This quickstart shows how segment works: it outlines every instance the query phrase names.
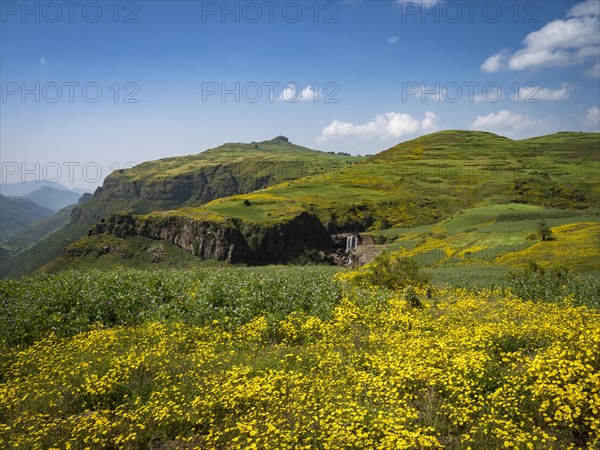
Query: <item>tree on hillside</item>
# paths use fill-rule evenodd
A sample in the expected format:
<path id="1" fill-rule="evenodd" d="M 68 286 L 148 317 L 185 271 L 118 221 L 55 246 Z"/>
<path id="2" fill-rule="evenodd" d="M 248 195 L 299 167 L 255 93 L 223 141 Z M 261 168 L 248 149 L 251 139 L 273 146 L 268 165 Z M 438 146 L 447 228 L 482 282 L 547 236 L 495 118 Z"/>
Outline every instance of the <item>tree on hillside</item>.
<path id="1" fill-rule="evenodd" d="M 548 225 L 544 220 L 541 220 L 537 225 L 537 235 L 540 237 L 541 241 L 547 241 L 552 240 L 552 236 L 553 234 L 551 229 Z"/>

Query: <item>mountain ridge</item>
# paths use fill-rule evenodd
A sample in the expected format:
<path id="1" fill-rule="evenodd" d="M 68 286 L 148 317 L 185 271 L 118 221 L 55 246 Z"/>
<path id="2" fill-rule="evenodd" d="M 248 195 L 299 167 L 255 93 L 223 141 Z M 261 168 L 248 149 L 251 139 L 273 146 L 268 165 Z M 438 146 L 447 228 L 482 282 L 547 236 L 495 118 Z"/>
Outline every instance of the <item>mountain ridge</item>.
<path id="1" fill-rule="evenodd" d="M 118 211 L 128 211 L 138 214 L 145 214 L 158 210 L 167 210 L 184 207 L 198 206 L 218 198 L 254 191 L 282 181 L 295 179 L 300 176 L 315 175 L 352 164 L 364 158 L 307 149 L 289 142 L 274 139 L 260 143 L 227 144 L 193 155 L 165 158 L 140 164 L 134 167 L 115 171 L 106 177 L 102 186 L 97 188 L 93 196 L 72 209 L 70 223 L 39 242 L 33 248 L 4 262 L 1 273 L 2 277 L 17 276 L 32 272 L 57 256 L 64 247 L 83 237 L 94 224 Z"/>
<path id="2" fill-rule="evenodd" d="M 177 209 L 130 215 L 129 221 L 136 224 L 136 234 L 157 239 L 162 233 L 144 234 L 144 230 L 157 229 L 169 222 L 169 232 L 163 236 L 173 245 L 186 241 L 186 250 L 202 258 L 213 257 L 219 260 L 229 260 L 221 250 L 212 254 L 198 250 L 198 242 L 207 240 L 205 235 L 189 235 L 189 229 L 210 229 L 212 234 L 219 234 L 222 229 L 237 228 L 245 240 L 211 242 L 208 247 L 222 248 L 232 245 L 253 247 L 258 236 L 269 235 L 268 230 L 279 222 L 291 223 L 305 214 L 317 220 L 331 236 L 346 233 L 375 233 L 380 230 L 429 226 L 454 216 L 463 209 L 510 203 L 527 204 L 573 211 L 598 208 L 600 185 L 595 177 L 599 133 L 573 133 L 544 136 L 530 140 L 515 141 L 492 133 L 468 131 L 443 131 L 402 143 L 373 156 L 322 174 L 283 181 L 252 192 L 223 197 L 198 206 L 192 205 Z M 302 237 L 296 233 L 289 233 L 283 237 L 289 246 L 298 250 L 290 258 L 302 257 L 302 250 L 310 252 L 336 252 L 332 240 L 325 244 L 301 246 Z M 110 228 L 119 228 L 109 220 L 100 233 L 111 233 Z M 459 164 L 479 169 L 472 172 L 455 170 Z M 591 158 L 574 160 L 573 155 L 591 152 Z M 241 259 L 233 261 L 256 263 L 255 258 Z M 255 229 L 255 236 L 243 232 L 248 229 Z M 262 263 L 278 260 L 272 257 Z M 171 224 L 181 223 L 180 229 Z"/>

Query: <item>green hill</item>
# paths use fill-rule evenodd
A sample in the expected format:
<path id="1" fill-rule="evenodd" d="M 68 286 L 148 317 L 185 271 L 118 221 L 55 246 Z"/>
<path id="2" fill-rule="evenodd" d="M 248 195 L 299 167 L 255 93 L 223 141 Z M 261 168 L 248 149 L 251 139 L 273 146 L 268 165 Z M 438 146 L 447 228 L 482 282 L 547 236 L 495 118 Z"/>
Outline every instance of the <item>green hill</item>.
<path id="1" fill-rule="evenodd" d="M 86 218 L 95 222 L 115 211 L 129 211 L 140 214 L 186 206 L 197 206 L 219 198 L 255 191 L 277 183 L 302 177 L 314 178 L 332 170 L 349 165 L 364 158 L 322 152 L 295 145 L 280 137 L 269 141 L 247 144 L 231 143 L 194 155 L 168 158 L 142 163 L 130 169 L 115 171 L 106 178 L 102 187 L 97 190 L 92 200 L 74 212 L 75 219 Z"/>
<path id="2" fill-rule="evenodd" d="M 42 218 L 31 224 L 24 229 L 13 234 L 9 237 L 3 240 L 0 246 L 2 253 L 2 258 L 0 258 L 3 262 L 10 257 L 22 252 L 35 244 L 41 240 L 65 226 L 69 223 L 72 209 L 75 208 L 73 204 L 62 209 L 51 215 Z"/>
<path id="3" fill-rule="evenodd" d="M 41 218 L 51 215 L 53 211 L 38 205 L 27 199 L 7 197 L 0 194 L 0 236 L 3 240 L 26 227 Z"/>
<path id="4" fill-rule="evenodd" d="M 47 186 L 38 189 L 20 198 L 29 200 L 41 206 L 52 210 L 53 211 L 57 211 L 67 206 L 76 204 L 81 196 L 81 194 L 71 191 L 57 189 Z"/>
<path id="5" fill-rule="evenodd" d="M 60 254 L 65 247 L 86 235 L 91 226 L 115 212 L 128 211 L 138 214 L 145 214 L 154 211 L 185 207 L 196 207 L 218 198 L 250 192 L 278 183 L 301 177 L 316 178 L 330 171 L 351 165 L 365 158 L 318 151 L 295 145 L 282 136 L 268 141 L 248 143 L 230 143 L 193 155 L 169 158 L 143 163 L 130 169 L 116 171 L 110 174 L 91 199 L 73 209 L 69 224 L 48 236 L 23 252 L 3 262 L 1 277 L 15 277 L 33 272 Z"/>
<path id="6" fill-rule="evenodd" d="M 449 232 L 441 225 L 451 218 L 457 224 L 463 211 L 474 209 L 473 224 L 450 233 L 456 235 L 452 244 L 462 259 L 468 250 L 459 250 L 480 240 L 496 247 L 496 258 L 520 245 L 524 248 L 534 243 L 525 239 L 534 231 L 535 221 L 554 215 L 565 223 L 596 220 L 600 199 L 600 184 L 597 177 L 600 166 L 600 135 L 596 133 L 562 133 L 526 140 L 516 141 L 490 133 L 471 131 L 443 131 L 400 144 L 356 164 L 342 165 L 333 170 L 296 179 L 284 180 L 254 192 L 221 197 L 200 206 L 190 204 L 177 209 L 114 217 L 96 227 L 94 234 L 113 234 L 120 238 L 133 236 L 166 240 L 202 258 L 214 258 L 232 262 L 276 262 L 301 256 L 303 251 L 331 251 L 336 245 L 330 236 L 342 233 L 362 233 L 363 240 L 389 244 L 394 248 L 403 247 L 409 234 L 423 245 L 430 243 L 427 233 L 437 235 L 444 243 Z M 491 214 L 497 230 L 485 236 L 462 232 L 487 222 L 480 215 Z M 159 178 L 174 185 L 179 168 L 172 164 Z M 495 232 L 516 224 L 520 231 L 505 242 L 508 233 L 494 237 Z M 239 157 L 239 147 L 226 150 Z M 515 210 L 513 219 L 502 221 L 499 216 L 510 216 Z M 303 231 L 308 227 L 311 241 Z M 440 230 L 432 229 L 436 224 L 440 224 Z M 481 248 L 468 254 L 482 252 Z"/>
<path id="7" fill-rule="evenodd" d="M 263 192 L 295 200 L 315 209 L 331 229 L 364 231 L 370 229 L 410 226 L 436 221 L 467 207 L 490 204 L 513 202 L 571 209 L 580 209 L 598 205 L 600 194 L 597 178 L 600 161 L 600 139 L 597 133 L 584 133 L 560 134 L 561 139 L 555 141 L 552 136 L 524 141 L 515 141 L 489 133 L 461 131 L 443 131 L 403 143 L 374 156 L 359 164 L 318 180 L 303 179 L 269 188 Z"/>
<path id="8" fill-rule="evenodd" d="M 600 201 L 600 184 L 596 178 L 600 166 L 599 135 L 592 133 L 560 134 L 561 140 L 553 144 L 540 144 L 553 140 L 553 136 L 524 141 L 515 141 L 485 132 L 444 131 L 400 144 L 366 160 L 317 177 L 307 177 L 278 184 L 256 192 L 218 200 L 196 209 L 192 208 L 172 214 L 218 214 L 225 218 L 235 218 L 252 221 L 257 212 L 251 207 L 242 207 L 245 200 L 256 204 L 262 197 L 280 217 L 286 211 L 294 212 L 300 208 L 315 212 L 331 232 L 363 231 L 432 223 L 455 213 L 464 208 L 510 202 L 576 210 L 597 207 Z"/>

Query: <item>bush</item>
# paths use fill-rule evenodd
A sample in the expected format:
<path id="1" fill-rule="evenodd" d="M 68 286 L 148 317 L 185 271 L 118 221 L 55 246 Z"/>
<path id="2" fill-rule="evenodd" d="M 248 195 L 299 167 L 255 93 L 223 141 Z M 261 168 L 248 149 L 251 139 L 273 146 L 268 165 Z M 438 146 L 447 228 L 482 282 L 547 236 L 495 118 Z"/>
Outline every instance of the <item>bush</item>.
<path id="1" fill-rule="evenodd" d="M 553 239 L 552 234 L 553 234 L 551 229 L 548 224 L 544 221 L 542 220 L 537 224 L 537 228 L 536 229 L 538 237 L 543 241 L 549 241 Z"/>
<path id="2" fill-rule="evenodd" d="M 408 307 L 413 308 L 418 308 L 422 307 L 422 305 L 419 299 L 414 287 L 409 285 L 404 289 L 403 294 L 404 299 L 406 302 Z"/>
<path id="3" fill-rule="evenodd" d="M 429 277 L 422 273 L 416 261 L 412 259 L 385 252 L 377 257 L 373 262 L 364 268 L 364 280 L 373 285 L 382 286 L 394 290 L 402 290 L 409 285 L 416 286 L 423 286 L 429 283 Z"/>

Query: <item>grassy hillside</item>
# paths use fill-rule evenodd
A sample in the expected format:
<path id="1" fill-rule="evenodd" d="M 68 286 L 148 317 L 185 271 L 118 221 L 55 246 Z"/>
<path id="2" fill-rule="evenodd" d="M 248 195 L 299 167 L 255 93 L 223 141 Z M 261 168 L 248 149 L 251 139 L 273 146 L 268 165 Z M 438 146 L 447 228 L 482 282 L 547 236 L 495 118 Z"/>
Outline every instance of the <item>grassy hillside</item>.
<path id="1" fill-rule="evenodd" d="M 270 177 L 269 183 L 298 178 L 305 176 L 317 175 L 333 168 L 345 167 L 348 163 L 352 163 L 365 159 L 360 157 L 318 151 L 299 146 L 280 138 L 275 138 L 269 141 L 246 143 L 228 143 L 195 155 L 167 158 L 143 163 L 122 172 L 116 172 L 111 176 L 132 181 L 153 182 L 177 179 L 185 175 L 206 171 L 211 168 L 222 166 L 228 166 L 228 171 L 232 176 L 243 177 L 250 176 L 257 179 L 266 176 Z"/>
<path id="2" fill-rule="evenodd" d="M 600 166 L 600 135 L 596 133 L 565 133 L 521 141 L 515 141 L 486 132 L 464 131 L 443 131 L 400 144 L 357 164 L 342 167 L 335 171 L 318 176 L 306 177 L 277 184 L 259 192 L 235 197 L 201 207 L 198 211 L 226 210 L 233 215 L 248 216 L 252 208 L 241 208 L 239 204 L 261 195 L 279 198 L 281 203 L 272 207 L 280 211 L 300 205 L 306 209 L 315 212 L 331 230 L 360 231 L 413 226 L 436 222 L 466 208 L 512 202 L 572 210 L 596 207 L 600 204 L 600 183 L 596 180 Z"/>
<path id="3" fill-rule="evenodd" d="M 220 198 L 200 206 L 190 205 L 178 209 L 152 212 L 137 217 L 156 227 L 182 218 L 234 228 L 251 224 L 265 228 L 281 222 L 293 220 L 303 211 L 317 217 L 330 233 L 359 232 L 371 236 L 374 244 L 390 250 L 399 250 L 428 266 L 499 264 L 507 268 L 524 264 L 529 253 L 519 253 L 536 243 L 532 236 L 538 223 L 544 219 L 551 227 L 588 222 L 587 230 L 594 235 L 600 204 L 600 184 L 597 175 L 600 165 L 600 135 L 596 133 L 563 133 L 520 141 L 516 141 L 490 133 L 470 131 L 443 131 L 403 143 L 355 164 L 347 164 L 331 171 L 277 183 L 257 191 Z M 574 269 L 597 270 L 598 265 L 589 249 L 581 258 L 567 261 Z M 176 178 L 178 169 L 169 159 L 147 165 L 163 164 L 163 172 Z M 570 239 L 561 233 L 554 247 L 568 247 Z M 225 153 L 239 158 L 241 148 L 225 146 Z M 530 255 L 550 255 L 555 253 L 535 252 Z M 504 255 L 512 254 L 512 264 Z M 262 155 L 267 158 L 270 153 L 265 150 Z M 592 236 L 588 245 L 596 244 Z M 294 236 L 286 236 L 291 244 Z M 135 170 L 126 176 L 135 177 Z"/>
<path id="4" fill-rule="evenodd" d="M 37 220 L 52 214 L 52 210 L 43 207 L 27 199 L 7 197 L 0 194 L 0 238 L 4 239 L 28 226 Z"/>
<path id="5" fill-rule="evenodd" d="M 301 177 L 316 178 L 322 177 L 324 173 L 354 164 L 364 158 L 311 150 L 291 143 L 280 137 L 269 141 L 248 143 L 231 143 L 193 155 L 167 158 L 140 164 L 130 169 L 115 171 L 106 178 L 102 187 L 97 190 L 92 199 L 76 206 L 69 224 L 38 242 L 32 247 L 4 262 L 0 276 L 13 277 L 31 273 L 58 256 L 65 247 L 86 235 L 88 230 L 96 223 L 117 211 L 128 211 L 145 214 L 158 210 L 198 206 L 218 198 L 254 191 L 276 183 Z"/>
<path id="6" fill-rule="evenodd" d="M 365 161 L 318 180 L 303 179 L 269 188 L 266 192 L 291 198 L 318 209 L 324 217 L 341 225 L 352 220 L 344 215 L 354 205 L 360 205 L 364 212 L 365 224 L 372 228 L 385 228 L 431 222 L 464 208 L 501 203 L 516 202 L 571 209 L 578 209 L 600 204 L 600 184 L 597 179 L 600 162 L 600 135 L 592 133 L 566 133 L 556 144 L 552 136 L 526 141 L 515 141 L 485 132 L 444 131 L 400 144 Z M 428 212 L 422 211 L 423 206 L 429 208 Z"/>
<path id="7" fill-rule="evenodd" d="M 600 203 L 600 185 L 596 176 L 600 167 L 600 135 L 596 133 L 564 133 L 517 141 L 485 132 L 465 131 L 443 131 L 403 143 L 362 161 L 343 155 L 334 155 L 302 148 L 280 139 L 252 144 L 228 144 L 197 155 L 153 161 L 110 175 L 93 199 L 73 212 L 74 220 L 61 235 L 49 236 L 49 243 L 57 250 L 74 241 L 110 211 L 127 210 L 137 214 L 138 220 L 155 229 L 150 238 L 162 235 L 156 229 L 166 224 L 171 227 L 192 226 L 192 222 L 213 223 L 209 228 L 216 230 L 220 226 L 247 233 L 249 229 L 267 228 L 279 223 L 293 220 L 304 212 L 317 217 L 329 233 L 360 232 L 373 236 L 374 244 L 385 244 L 389 249 L 406 251 L 426 265 L 500 264 L 505 267 L 513 267 L 503 256 L 510 253 L 522 263 L 527 254 L 518 253 L 536 243 L 530 238 L 538 221 L 545 220 L 553 227 L 581 222 L 597 223 Z M 583 259 L 569 262 L 577 269 L 596 269 L 597 264 Z M 9 264 L 9 275 L 28 273 Z M 28 265 L 26 271 L 34 270 L 52 259 Z M 182 238 L 171 229 L 172 244 Z M 54 270 L 61 268 L 61 261 L 49 266 Z M 129 265 L 144 260 L 144 252 Z M 77 233 L 68 229 L 79 225 Z M 293 237 L 283 236 L 292 244 Z"/>
<path id="8" fill-rule="evenodd" d="M 115 211 L 130 211 L 143 214 L 158 210 L 165 210 L 174 207 L 193 206 L 203 204 L 215 199 L 261 189 L 279 182 L 303 177 L 317 178 L 323 174 L 352 164 L 364 158 L 321 152 L 295 145 L 280 138 L 268 141 L 246 144 L 228 144 L 194 155 L 168 158 L 142 163 L 130 169 L 115 171 L 106 178 L 102 187 L 96 191 L 92 200 L 80 208 L 79 217 L 97 220 Z"/>
<path id="9" fill-rule="evenodd" d="M 416 259 L 420 264 L 433 267 L 452 266 L 483 266 L 498 265 L 510 268 L 526 266 L 530 260 L 549 265 L 563 264 L 574 270 L 600 270 L 600 217 L 597 209 L 572 211 L 522 204 L 509 203 L 466 209 L 447 219 L 435 224 L 411 228 L 393 228 L 370 233 L 378 243 L 385 244 L 385 249 Z M 554 232 L 552 241 L 542 243 L 536 234 L 537 224 L 544 220 Z M 572 254 L 568 259 L 558 254 Z"/>

